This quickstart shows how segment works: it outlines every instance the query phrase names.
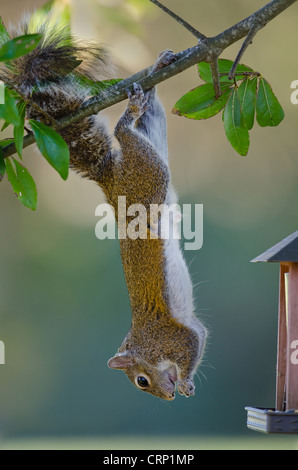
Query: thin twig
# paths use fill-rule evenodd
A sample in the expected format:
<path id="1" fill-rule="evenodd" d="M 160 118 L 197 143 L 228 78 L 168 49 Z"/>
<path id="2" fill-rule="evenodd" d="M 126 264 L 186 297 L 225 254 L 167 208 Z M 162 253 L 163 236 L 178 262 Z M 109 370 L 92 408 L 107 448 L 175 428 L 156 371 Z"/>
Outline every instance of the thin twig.
<path id="1" fill-rule="evenodd" d="M 242 72 L 238 72 L 234 73 L 234 76 L 258 76 L 262 75 L 258 72 L 254 71 L 244 71 Z M 224 72 L 226 73 L 219 73 L 220 77 L 224 76 L 228 76 L 229 74 L 229 72 Z"/>
<path id="2" fill-rule="evenodd" d="M 235 76 L 235 72 L 238 65 L 244 53 L 249 45 L 251 44 L 254 37 L 259 30 L 263 27 L 260 22 L 257 22 L 253 23 L 244 41 L 238 53 L 231 69 L 229 73 L 229 79 L 232 80 Z"/>
<path id="3" fill-rule="evenodd" d="M 220 76 L 219 72 L 218 57 L 210 62 L 210 66 L 211 70 L 213 83 L 215 94 L 215 98 L 218 99 L 221 95 L 222 93 L 220 83 Z"/>
<path id="4" fill-rule="evenodd" d="M 58 130 L 64 128 L 87 117 L 124 100 L 127 99 L 127 89 L 132 89 L 133 83 L 138 82 L 144 90 L 148 90 L 159 83 L 172 77 L 196 64 L 201 61 L 214 57 L 214 51 L 223 50 L 249 34 L 252 24 L 261 19 L 262 28 L 268 23 L 293 4 L 298 0 L 273 0 L 253 14 L 214 37 L 206 39 L 200 42 L 195 46 L 176 54 L 177 60 L 165 68 L 147 76 L 151 67 L 145 69 L 127 78 L 115 85 L 110 87 L 102 94 L 92 98 L 85 103 L 80 109 L 61 118 L 57 119 Z M 13 143 L 2 149 L 2 153 L 5 158 L 14 154 L 17 151 Z M 33 134 L 25 136 L 23 146 L 25 148 L 35 142 Z"/>
<path id="5" fill-rule="evenodd" d="M 21 92 L 19 90 L 16 86 L 5 78 L 0 75 L 0 80 L 4 83 L 10 88 L 17 92 L 22 99 L 27 105 L 32 106 L 35 110 L 49 121 L 53 129 L 58 129 L 58 125 L 56 120 L 53 118 L 44 110 L 32 100 L 28 98 Z"/>
<path id="6" fill-rule="evenodd" d="M 201 40 L 206 38 L 206 36 L 201 33 L 193 27 L 190 24 L 180 17 L 175 13 L 162 4 L 157 0 L 148 0 L 150 1 L 161 9 L 173 18 L 185 28 L 189 31 L 197 38 Z"/>

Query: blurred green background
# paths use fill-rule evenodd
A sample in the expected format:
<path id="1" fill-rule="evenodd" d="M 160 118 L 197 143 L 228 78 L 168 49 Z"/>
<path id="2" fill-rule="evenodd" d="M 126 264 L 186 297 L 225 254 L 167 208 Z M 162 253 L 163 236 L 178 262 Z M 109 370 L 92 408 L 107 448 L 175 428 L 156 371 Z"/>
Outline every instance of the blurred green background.
<path id="1" fill-rule="evenodd" d="M 0 185 L 0 338 L 6 346 L 6 365 L 0 366 L 0 449 L 19 439 L 38 438 L 62 446 L 65 438 L 69 447 L 120 448 L 155 448 L 237 447 L 237 439 L 241 438 L 241 446 L 298 448 L 296 437 L 265 436 L 246 430 L 245 406 L 274 407 L 278 292 L 278 264 L 254 264 L 249 261 L 297 229 L 298 185 L 297 125 L 298 107 L 290 103 L 291 82 L 298 79 L 297 61 L 293 60 L 297 39 L 297 5 L 294 5 L 260 32 L 246 53 L 242 62 L 261 72 L 271 84 L 285 111 L 285 119 L 278 128 L 253 129 L 248 157 L 240 157 L 232 148 L 225 137 L 220 115 L 208 121 L 190 121 L 170 113 L 171 109 L 180 96 L 200 83 L 195 67 L 161 84 L 158 90 L 167 111 L 170 164 L 174 182 L 182 203 L 199 203 L 204 205 L 204 243 L 201 251 L 185 252 L 195 287 L 196 311 L 210 332 L 207 350 L 196 380 L 196 397 L 187 399 L 178 396 L 174 402 L 165 402 L 136 390 L 122 373 L 108 369 L 105 362 L 115 353 L 130 325 L 130 306 L 120 259 L 118 240 L 99 241 L 95 236 L 95 207 L 104 200 L 97 186 L 73 174 L 64 183 L 33 147 L 27 149 L 23 158 L 38 184 L 38 210 L 34 213 L 22 206 L 5 180 Z M 108 45 L 117 63 L 117 76 L 127 76 L 152 64 L 160 51 L 168 48 L 179 51 L 195 44 L 195 39 L 177 23 L 144 0 L 70 0 L 71 7 L 73 31 L 78 35 L 98 39 Z M 206 35 L 215 35 L 267 3 L 259 0 L 163 1 Z M 25 12 L 43 4 L 42 0 L 1 0 L 1 15 L 6 23 L 17 22 Z M 122 103 L 104 112 L 112 128 L 126 105 Z M 223 58 L 234 59 L 239 48 L 239 43 L 224 51 Z"/>

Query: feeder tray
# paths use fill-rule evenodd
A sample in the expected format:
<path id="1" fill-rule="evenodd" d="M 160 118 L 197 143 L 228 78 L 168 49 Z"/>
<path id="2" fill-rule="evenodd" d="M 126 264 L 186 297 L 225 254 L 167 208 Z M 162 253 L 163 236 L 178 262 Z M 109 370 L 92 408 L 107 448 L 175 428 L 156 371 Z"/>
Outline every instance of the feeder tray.
<path id="1" fill-rule="evenodd" d="M 298 410 L 289 410 L 284 412 L 273 409 L 246 407 L 247 413 L 247 427 L 252 430 L 267 433 L 285 433 L 298 434 Z"/>

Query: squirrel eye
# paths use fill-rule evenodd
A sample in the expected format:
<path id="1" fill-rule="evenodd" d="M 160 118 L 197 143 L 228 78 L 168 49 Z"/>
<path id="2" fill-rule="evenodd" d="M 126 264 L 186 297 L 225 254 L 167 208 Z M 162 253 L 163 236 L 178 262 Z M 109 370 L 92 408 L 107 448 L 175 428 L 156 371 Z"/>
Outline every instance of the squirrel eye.
<path id="1" fill-rule="evenodd" d="M 145 388 L 149 386 L 149 382 L 148 381 L 145 377 L 141 376 L 138 376 L 137 378 L 137 382 L 140 387 Z"/>

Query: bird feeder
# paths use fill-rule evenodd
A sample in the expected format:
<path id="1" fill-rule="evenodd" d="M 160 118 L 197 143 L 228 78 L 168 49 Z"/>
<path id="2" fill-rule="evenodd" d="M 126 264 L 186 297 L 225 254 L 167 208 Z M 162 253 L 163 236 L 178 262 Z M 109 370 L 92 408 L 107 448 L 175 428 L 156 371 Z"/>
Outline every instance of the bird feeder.
<path id="1" fill-rule="evenodd" d="M 258 408 L 246 407 L 247 413 L 247 427 L 250 429 L 267 433 L 289 433 L 298 434 L 298 230 L 256 258 L 251 262 L 280 262 L 279 297 L 278 328 L 277 361 L 276 376 L 276 391 L 275 408 Z"/>

